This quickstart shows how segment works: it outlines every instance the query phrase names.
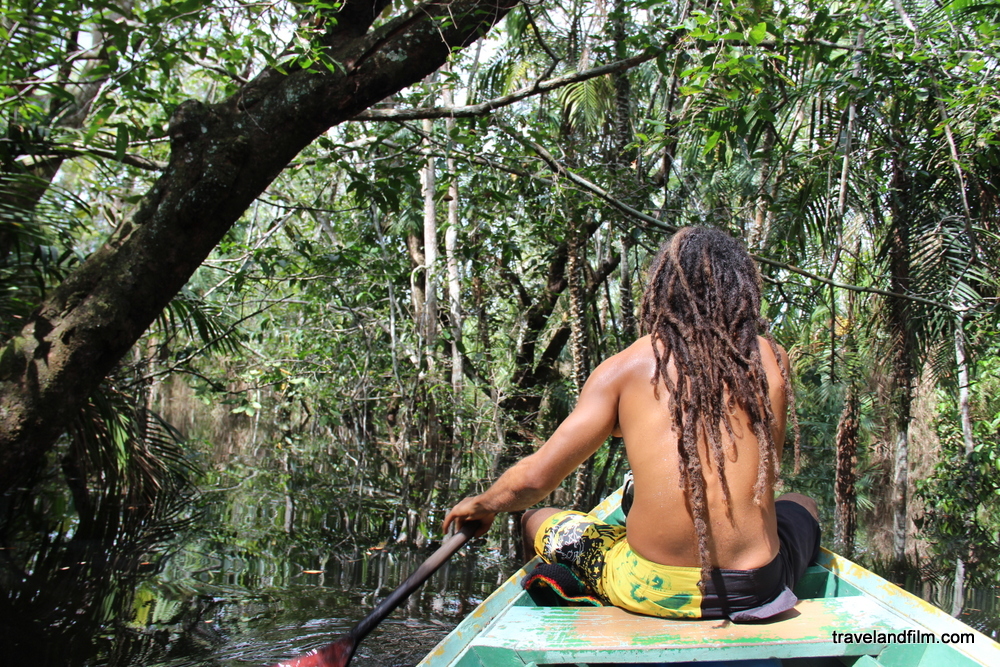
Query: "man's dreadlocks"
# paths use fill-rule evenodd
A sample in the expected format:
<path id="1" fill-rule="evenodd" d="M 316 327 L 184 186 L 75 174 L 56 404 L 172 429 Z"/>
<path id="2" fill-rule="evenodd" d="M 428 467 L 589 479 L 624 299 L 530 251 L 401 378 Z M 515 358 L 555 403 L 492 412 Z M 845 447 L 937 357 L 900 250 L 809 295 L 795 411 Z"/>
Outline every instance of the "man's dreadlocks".
<path id="1" fill-rule="evenodd" d="M 657 370 L 651 380 L 658 397 L 657 385 L 661 380 L 671 396 L 668 406 L 678 438 L 678 460 L 680 479 L 693 514 L 702 572 L 701 586 L 707 581 L 712 570 L 706 504 L 706 487 L 698 445 L 700 437 L 706 440 L 719 477 L 727 510 L 731 499 L 725 472 L 726 455 L 720 435 L 723 424 L 730 438 L 735 440 L 730 417 L 736 405 L 746 413 L 759 446 L 759 462 L 754 491 L 755 502 L 760 503 L 777 475 L 779 463 L 771 428 L 774 418 L 757 338 L 760 334 L 770 342 L 785 382 L 785 392 L 794 419 L 794 406 L 790 378 L 765 319 L 760 316 L 761 298 L 760 276 L 755 263 L 743 246 L 727 234 L 711 228 L 686 227 L 664 244 L 654 261 L 641 308 L 643 330 L 651 334 Z M 676 382 L 667 373 L 671 360 L 676 368 Z"/>

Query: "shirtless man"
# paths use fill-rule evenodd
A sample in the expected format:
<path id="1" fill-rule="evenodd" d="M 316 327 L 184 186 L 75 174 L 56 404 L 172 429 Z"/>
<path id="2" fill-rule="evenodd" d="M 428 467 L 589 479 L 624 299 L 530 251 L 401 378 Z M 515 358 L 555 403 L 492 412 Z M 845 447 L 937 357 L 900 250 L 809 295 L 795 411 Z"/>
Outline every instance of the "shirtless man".
<path id="1" fill-rule="evenodd" d="M 791 608 L 797 600 L 790 590 L 819 550 L 819 531 L 815 501 L 796 493 L 773 499 L 791 394 L 786 352 L 772 340 L 760 315 L 760 277 L 755 263 L 738 241 L 713 228 L 686 227 L 662 247 L 653 264 L 641 311 L 645 336 L 595 369 L 582 390 L 575 408 L 542 447 L 510 468 L 483 494 L 462 500 L 445 516 L 444 529 L 478 519 L 484 534 L 498 512 L 523 510 L 541 501 L 613 434 L 623 437 L 634 480 L 634 498 L 625 527 L 610 526 L 589 515 L 547 508 L 526 513 L 523 522 L 526 539 L 547 562 L 566 564 L 603 601 L 640 613 L 659 616 L 761 620 Z"/>

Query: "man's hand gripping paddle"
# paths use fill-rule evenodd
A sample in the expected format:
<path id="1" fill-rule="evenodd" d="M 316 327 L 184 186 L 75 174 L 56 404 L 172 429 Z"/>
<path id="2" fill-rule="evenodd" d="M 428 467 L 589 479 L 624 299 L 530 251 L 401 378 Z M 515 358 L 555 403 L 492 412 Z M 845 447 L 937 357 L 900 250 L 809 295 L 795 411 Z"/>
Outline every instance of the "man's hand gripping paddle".
<path id="1" fill-rule="evenodd" d="M 472 537 L 480 527 L 480 522 L 473 520 L 465 523 L 459 531 L 446 538 L 440 547 L 429 557 L 392 593 L 381 602 L 373 611 L 339 639 L 320 649 L 294 659 L 279 662 L 273 667 L 345 667 L 349 663 L 361 641 L 394 610 L 432 575 L 446 561 Z"/>

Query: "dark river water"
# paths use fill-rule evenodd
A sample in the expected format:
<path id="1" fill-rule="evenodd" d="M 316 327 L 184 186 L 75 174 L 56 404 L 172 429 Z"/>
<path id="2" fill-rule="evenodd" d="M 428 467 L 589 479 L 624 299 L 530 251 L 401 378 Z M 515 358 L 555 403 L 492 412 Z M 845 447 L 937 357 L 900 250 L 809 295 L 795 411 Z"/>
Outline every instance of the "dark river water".
<path id="1" fill-rule="evenodd" d="M 160 547 L 151 551 L 129 550 L 115 514 L 106 525 L 84 527 L 71 513 L 52 531 L 16 542 L 8 538 L 0 550 L 0 665 L 152 667 L 267 665 L 322 646 L 346 632 L 407 578 L 438 546 L 429 534 L 418 548 L 400 535 L 403 513 L 394 500 L 318 487 L 293 490 L 260 476 L 242 484 L 226 478 L 222 490 L 204 492 L 192 514 L 171 526 L 145 525 L 144 532 L 159 531 Z M 351 665 L 388 667 L 414 664 L 519 565 L 500 555 L 499 548 L 480 539 L 467 544 L 363 641 Z M 47 504 L 47 516 L 61 505 L 45 496 L 32 505 Z M 81 539 L 84 534 L 116 534 L 109 540 Z"/>
<path id="2" fill-rule="evenodd" d="M 70 540 L 72 526 L 58 535 L 43 536 L 39 553 L 19 576 L 4 575 L 7 595 L 0 620 L 0 665 L 38 665 L 104 667 L 266 666 L 333 641 L 366 615 L 434 550 L 434 542 L 421 548 L 398 542 L 401 510 L 391 501 L 315 489 L 306 492 L 246 483 L 232 491 L 204 494 L 200 512 L 157 551 L 126 559 L 121 544 Z M 361 667 L 397 667 L 413 665 L 519 565 L 496 544 L 496 526 L 490 541 L 477 539 L 458 553 L 363 642 L 352 664 Z M 1000 631 L 999 591 L 995 588 L 968 589 L 962 619 L 995 639 Z M 913 592 L 950 611 L 952 596 L 950 571 L 943 567 L 938 578 L 914 575 L 893 577 Z"/>
<path id="3" fill-rule="evenodd" d="M 128 639 L 141 649 L 124 661 L 96 661 L 91 664 L 154 665 L 177 667 L 192 665 L 267 665 L 323 645 L 345 633 L 403 581 L 432 550 L 397 546 L 378 548 L 373 546 L 335 555 L 306 551 L 294 553 L 281 562 L 243 552 L 221 551 L 208 555 L 189 548 L 172 557 L 161 575 L 142 586 L 149 605 L 140 614 Z M 413 665 L 494 588 L 512 566 L 483 544 L 464 548 L 364 640 L 352 664 L 375 666 Z M 121 633 L 111 641 L 122 641 Z"/>

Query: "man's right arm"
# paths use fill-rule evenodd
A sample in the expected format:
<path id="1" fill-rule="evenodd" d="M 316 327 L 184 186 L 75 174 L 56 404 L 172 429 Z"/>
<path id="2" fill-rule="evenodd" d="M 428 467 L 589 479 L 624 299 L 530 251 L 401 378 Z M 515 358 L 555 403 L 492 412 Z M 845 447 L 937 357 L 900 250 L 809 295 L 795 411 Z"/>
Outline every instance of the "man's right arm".
<path id="1" fill-rule="evenodd" d="M 455 530 L 460 530 L 466 521 L 477 520 L 483 524 L 474 536 L 486 534 L 497 513 L 523 510 L 541 501 L 557 486 L 561 479 L 550 489 L 544 483 L 540 484 L 540 477 L 536 472 L 538 451 L 517 462 L 509 469 L 488 489 L 480 495 L 463 499 L 450 510 L 443 523 L 443 531 L 447 533 L 451 524 L 455 523 Z"/>
<path id="2" fill-rule="evenodd" d="M 518 462 L 508 470 L 485 493 L 462 500 L 446 516 L 443 527 L 446 532 L 453 522 L 458 530 L 466 520 L 481 520 L 484 525 L 477 534 L 485 533 L 497 513 L 527 509 L 545 498 L 580 464 L 596 451 L 617 425 L 622 369 L 620 354 L 600 364 L 585 383 L 575 408 L 539 450 Z"/>

